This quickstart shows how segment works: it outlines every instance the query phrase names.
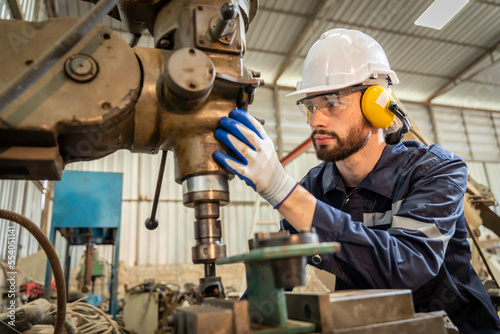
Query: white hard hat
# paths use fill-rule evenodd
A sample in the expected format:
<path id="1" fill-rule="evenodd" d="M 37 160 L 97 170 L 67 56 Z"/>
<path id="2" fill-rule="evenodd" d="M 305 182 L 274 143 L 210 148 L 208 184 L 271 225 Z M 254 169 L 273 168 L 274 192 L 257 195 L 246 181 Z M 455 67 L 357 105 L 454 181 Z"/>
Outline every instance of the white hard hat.
<path id="1" fill-rule="evenodd" d="M 287 96 L 300 94 L 321 92 L 337 90 L 359 84 L 366 85 L 381 85 L 386 87 L 400 83 L 395 73 L 391 69 L 386 54 L 380 45 L 371 37 L 360 31 L 343 29 L 332 29 L 322 34 L 320 38 L 310 49 L 304 63 L 302 73 L 302 80 L 297 82 L 297 90 Z"/>

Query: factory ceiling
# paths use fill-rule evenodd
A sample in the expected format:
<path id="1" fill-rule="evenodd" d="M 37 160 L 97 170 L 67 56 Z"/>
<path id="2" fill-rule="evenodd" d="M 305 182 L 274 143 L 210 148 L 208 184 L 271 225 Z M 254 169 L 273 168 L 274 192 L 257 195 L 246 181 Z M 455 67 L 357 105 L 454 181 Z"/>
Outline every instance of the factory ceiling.
<path id="1" fill-rule="evenodd" d="M 300 76 L 303 62 L 308 50 L 324 31 L 335 28 L 357 29 L 370 35 L 378 41 L 385 50 L 392 67 L 400 78 L 400 84 L 394 88 L 395 95 L 404 102 L 410 101 L 418 103 L 453 106 L 466 109 L 488 110 L 500 112 L 500 14 L 500 0 L 472 0 L 446 25 L 440 30 L 418 26 L 413 23 L 433 1 L 429 0 L 306 0 L 259 0 L 259 9 L 247 33 L 247 47 L 244 59 L 245 65 L 253 70 L 259 71 L 267 86 L 293 90 Z M 64 1 L 48 0 L 44 2 L 58 5 L 48 9 L 50 16 L 84 16 L 93 5 L 91 0 L 68 0 Z M 104 21 L 127 38 L 127 34 L 120 22 L 109 17 Z M 153 39 L 145 33 L 139 46 L 153 46 Z"/>
<path id="2" fill-rule="evenodd" d="M 268 84 L 294 88 L 300 76 L 303 62 L 308 50 L 324 31 L 335 28 L 357 29 L 370 35 L 378 41 L 385 50 L 392 67 L 399 76 L 400 84 L 394 88 L 395 96 L 404 101 L 410 101 L 500 111 L 500 0 L 472 0 L 441 30 L 417 26 L 413 23 L 430 4 L 433 0 L 415 0 L 411 1 L 393 0 L 372 1 L 368 0 L 261 0 L 258 12 L 248 32 L 247 41 L 246 65 L 262 72 L 262 76 Z"/>

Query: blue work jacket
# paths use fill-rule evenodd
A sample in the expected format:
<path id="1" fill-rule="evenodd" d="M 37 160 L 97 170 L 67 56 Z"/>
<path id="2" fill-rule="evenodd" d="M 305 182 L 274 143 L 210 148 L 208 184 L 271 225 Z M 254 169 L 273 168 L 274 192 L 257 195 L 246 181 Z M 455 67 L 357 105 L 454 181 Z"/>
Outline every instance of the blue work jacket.
<path id="1" fill-rule="evenodd" d="M 309 171 L 300 184 L 318 199 L 312 223 L 321 242 L 339 242 L 342 248 L 339 253 L 321 256 L 322 262 L 316 265 L 309 259 L 309 263 L 336 275 L 336 289 L 412 289 L 415 312 L 426 312 L 444 310 L 462 333 L 493 332 L 500 329 L 500 320 L 485 289 L 470 263 L 470 247 L 468 242 L 463 209 L 464 194 L 467 186 L 467 168 L 465 162 L 451 153 L 436 145 L 427 146 L 415 141 L 407 141 L 392 145 L 387 145 L 373 170 L 347 196 L 342 179 L 334 163 L 322 163 Z M 281 227 L 295 233 L 295 229 L 284 219 Z"/>

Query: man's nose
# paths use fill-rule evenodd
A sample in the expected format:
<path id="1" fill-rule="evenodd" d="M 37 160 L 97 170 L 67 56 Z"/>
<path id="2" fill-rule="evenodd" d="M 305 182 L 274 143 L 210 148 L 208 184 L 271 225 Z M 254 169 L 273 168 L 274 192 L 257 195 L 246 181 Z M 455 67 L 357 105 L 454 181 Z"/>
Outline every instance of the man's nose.
<path id="1" fill-rule="evenodd" d="M 318 108 L 312 115 L 312 116 L 309 121 L 309 123 L 312 128 L 325 127 L 327 126 L 328 117 L 322 110 Z"/>

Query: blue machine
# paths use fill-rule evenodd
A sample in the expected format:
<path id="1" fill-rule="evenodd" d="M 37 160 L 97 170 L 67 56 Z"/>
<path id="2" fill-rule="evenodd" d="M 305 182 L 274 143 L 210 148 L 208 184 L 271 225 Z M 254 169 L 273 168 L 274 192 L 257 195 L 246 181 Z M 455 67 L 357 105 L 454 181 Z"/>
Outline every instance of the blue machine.
<path id="1" fill-rule="evenodd" d="M 52 220 L 49 239 L 55 246 L 55 232 L 59 231 L 68 242 L 66 252 L 66 287 L 68 285 L 70 262 L 70 247 L 76 245 L 114 245 L 114 258 L 112 266 L 112 271 L 110 293 L 110 312 L 116 321 L 118 278 L 119 250 L 123 173 L 115 173 L 69 171 L 64 171 L 61 181 L 55 183 Z M 44 297 L 49 300 L 51 291 L 51 270 L 47 261 L 47 267 L 44 292 Z"/>

